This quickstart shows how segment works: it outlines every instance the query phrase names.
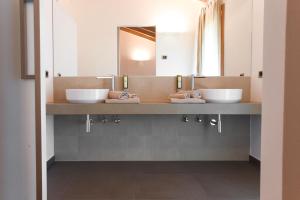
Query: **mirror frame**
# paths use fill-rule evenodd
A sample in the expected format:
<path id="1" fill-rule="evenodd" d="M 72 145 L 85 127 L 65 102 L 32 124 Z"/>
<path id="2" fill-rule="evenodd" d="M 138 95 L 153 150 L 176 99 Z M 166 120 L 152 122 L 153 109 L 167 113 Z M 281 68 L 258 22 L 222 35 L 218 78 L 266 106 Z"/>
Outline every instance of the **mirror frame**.
<path id="1" fill-rule="evenodd" d="M 27 80 L 31 80 L 36 78 L 37 77 L 33 74 L 28 74 L 28 52 L 27 47 L 28 49 L 27 34 L 27 25 L 26 16 L 27 18 L 26 5 L 28 3 L 34 3 L 34 0 L 20 0 L 20 28 L 21 54 L 21 79 Z"/>

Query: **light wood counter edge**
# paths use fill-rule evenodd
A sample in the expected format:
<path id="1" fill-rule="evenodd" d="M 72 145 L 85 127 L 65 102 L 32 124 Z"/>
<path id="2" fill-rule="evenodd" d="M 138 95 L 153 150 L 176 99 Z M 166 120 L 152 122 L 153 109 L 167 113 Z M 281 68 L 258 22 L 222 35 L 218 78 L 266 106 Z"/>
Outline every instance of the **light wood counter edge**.
<path id="1" fill-rule="evenodd" d="M 262 107 L 261 103 L 254 103 L 249 103 L 220 104 L 209 103 L 203 104 L 182 104 L 160 103 L 152 103 L 130 104 L 107 104 L 103 103 L 91 104 L 81 104 L 59 103 L 48 103 L 46 107 L 47 115 L 83 115 L 87 114 L 100 115 L 166 115 L 189 114 L 214 114 L 237 115 L 261 115 Z"/>

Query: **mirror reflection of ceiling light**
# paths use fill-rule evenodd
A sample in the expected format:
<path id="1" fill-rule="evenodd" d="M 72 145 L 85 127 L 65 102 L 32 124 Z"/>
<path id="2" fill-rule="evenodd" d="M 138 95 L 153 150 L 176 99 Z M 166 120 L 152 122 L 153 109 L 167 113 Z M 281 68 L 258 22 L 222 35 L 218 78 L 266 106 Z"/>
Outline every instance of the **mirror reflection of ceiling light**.
<path id="1" fill-rule="evenodd" d="M 137 49 L 133 51 L 132 56 L 132 60 L 137 61 L 146 61 L 151 60 L 151 56 L 149 52 L 149 51 L 142 49 Z"/>

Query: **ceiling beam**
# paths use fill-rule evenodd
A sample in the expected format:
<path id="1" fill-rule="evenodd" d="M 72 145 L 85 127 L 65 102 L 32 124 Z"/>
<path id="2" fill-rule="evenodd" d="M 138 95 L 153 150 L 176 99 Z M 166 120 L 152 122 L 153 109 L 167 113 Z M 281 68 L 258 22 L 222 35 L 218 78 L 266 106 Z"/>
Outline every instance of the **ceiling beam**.
<path id="1" fill-rule="evenodd" d="M 150 27 L 149 28 L 145 27 L 120 27 L 120 30 L 124 31 L 131 34 L 144 38 L 150 40 L 154 42 L 156 42 L 156 32 L 152 30 L 155 30 L 155 26 L 154 29 Z"/>

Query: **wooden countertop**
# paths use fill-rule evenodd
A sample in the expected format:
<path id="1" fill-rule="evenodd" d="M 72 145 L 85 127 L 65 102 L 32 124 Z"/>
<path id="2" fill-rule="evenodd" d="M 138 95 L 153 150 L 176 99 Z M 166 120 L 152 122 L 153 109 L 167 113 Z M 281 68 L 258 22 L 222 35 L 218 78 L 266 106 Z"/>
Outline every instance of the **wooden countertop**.
<path id="1" fill-rule="evenodd" d="M 260 115 L 262 108 L 261 103 L 246 103 L 224 104 L 216 104 L 212 103 L 200 104 L 182 104 L 160 103 L 146 102 L 148 103 L 134 104 L 107 104 L 103 103 L 91 104 L 82 104 L 60 103 L 48 103 L 46 109 L 48 115 L 83 115 L 87 114 L 102 115 L 165 115 L 188 114 L 215 114 L 238 115 Z"/>

